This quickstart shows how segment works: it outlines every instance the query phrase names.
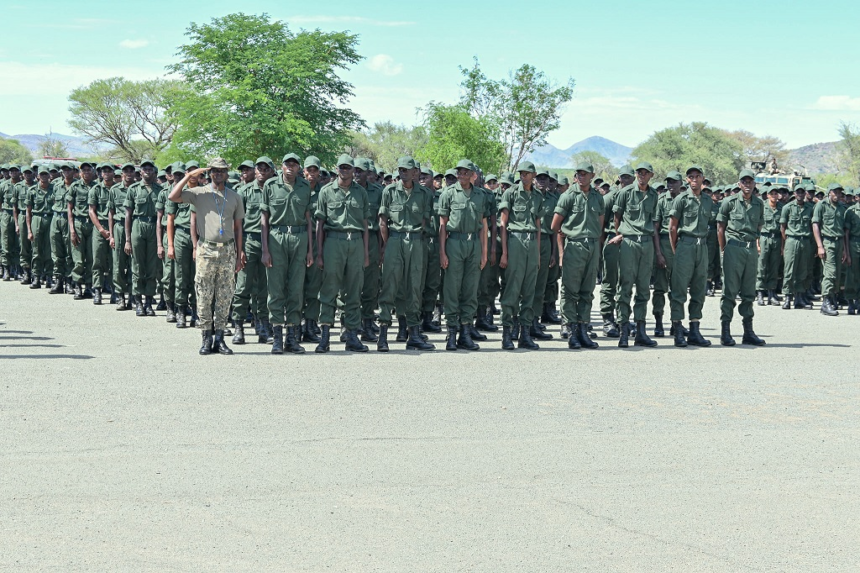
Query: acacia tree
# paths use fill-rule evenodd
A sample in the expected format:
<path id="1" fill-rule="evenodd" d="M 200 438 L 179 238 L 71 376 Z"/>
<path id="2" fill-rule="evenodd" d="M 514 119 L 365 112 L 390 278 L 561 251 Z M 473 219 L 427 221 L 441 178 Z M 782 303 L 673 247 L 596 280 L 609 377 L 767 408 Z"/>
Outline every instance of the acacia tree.
<path id="1" fill-rule="evenodd" d="M 415 156 L 418 150 L 424 147 L 428 141 L 427 131 L 424 126 L 408 127 L 387 121 L 375 123 L 369 130 L 353 133 L 351 142 L 344 150 L 354 157 L 366 157 L 372 159 L 377 166 L 387 169 L 395 169 L 398 157 L 407 156 Z"/>
<path id="2" fill-rule="evenodd" d="M 842 121 L 838 131 L 841 140 L 837 144 L 839 169 L 850 177 L 851 184 L 856 185 L 860 184 L 860 130 L 853 124 Z"/>
<path id="3" fill-rule="evenodd" d="M 427 143 L 416 151 L 416 158 L 423 163 L 426 162 L 436 170 L 441 171 L 454 167 L 459 160 L 466 158 L 485 171 L 496 171 L 506 160 L 504 147 L 495 137 L 495 128 L 487 118 L 476 118 L 470 115 L 466 109 L 458 105 L 447 105 L 431 102 L 424 109 L 424 124 L 427 130 Z"/>
<path id="4" fill-rule="evenodd" d="M 591 163 L 594 168 L 594 174 L 608 180 L 613 181 L 617 178 L 619 170 L 614 166 L 610 160 L 598 152 L 586 150 L 572 155 L 571 160 L 574 167 L 580 163 Z"/>
<path id="5" fill-rule="evenodd" d="M 68 123 L 77 132 L 85 135 L 89 143 L 112 146 L 106 155 L 124 161 L 137 162 L 146 157 L 155 157 L 169 144 L 176 128 L 175 119 L 167 113 L 168 106 L 177 93 L 185 89 L 181 81 L 160 79 L 136 82 L 119 77 L 96 80 L 87 86 L 74 89 L 69 96 L 71 118 Z"/>
<path id="6" fill-rule="evenodd" d="M 475 57 L 473 68 L 459 68 L 464 78 L 460 85 L 463 91 L 460 103 L 475 117 L 488 119 L 497 131 L 496 135 L 503 144 L 507 158 L 506 168 L 514 172 L 525 155 L 546 144 L 546 136 L 560 127 L 560 118 L 566 105 L 573 97 L 574 80 L 570 78 L 564 83 L 559 85 L 533 66 L 525 64 L 518 69 L 510 72 L 508 78 L 500 80 L 488 80 Z"/>
<path id="7" fill-rule="evenodd" d="M 270 20 L 268 15 L 247 15 L 239 13 L 212 19 L 210 24 L 192 24 L 185 33 L 191 40 L 179 48 L 180 61 L 167 69 L 181 76 L 191 88 L 174 99 L 171 111 L 179 126 L 174 136 L 172 154 L 202 157 L 219 155 L 234 163 L 265 154 L 277 154 L 285 151 L 316 154 L 325 162 L 332 162 L 350 140 L 350 132 L 363 127 L 364 123 L 357 114 L 343 106 L 353 94 L 353 86 L 337 75 L 361 59 L 356 50 L 358 36 L 344 32 L 325 33 L 320 30 L 293 32 L 283 22 Z"/>
<path id="8" fill-rule="evenodd" d="M 62 141 L 54 137 L 53 133 L 49 133 L 38 143 L 38 153 L 44 157 L 68 157 L 69 153 L 68 146 Z"/>
<path id="9" fill-rule="evenodd" d="M 765 162 L 769 168 L 772 159 L 776 159 L 781 169 L 787 169 L 790 155 L 788 150 L 785 149 L 785 143 L 777 137 L 771 136 L 759 137 L 748 131 L 744 130 L 737 130 L 739 131 L 727 132 L 729 136 L 737 141 L 742 145 L 747 161 L 754 161 Z"/>

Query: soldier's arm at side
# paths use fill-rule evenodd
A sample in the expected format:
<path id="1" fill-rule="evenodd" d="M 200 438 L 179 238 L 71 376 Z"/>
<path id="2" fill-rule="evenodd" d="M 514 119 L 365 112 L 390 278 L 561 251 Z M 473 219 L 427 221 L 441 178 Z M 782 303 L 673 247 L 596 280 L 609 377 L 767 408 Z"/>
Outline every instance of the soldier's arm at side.
<path id="1" fill-rule="evenodd" d="M 671 216 L 669 220 L 669 229 L 670 245 L 674 254 L 676 252 L 678 237 L 678 229 L 679 221 L 677 217 Z"/>
<path id="2" fill-rule="evenodd" d="M 726 246 L 726 240 L 725 236 L 726 224 L 725 222 L 717 222 L 717 233 L 718 243 L 721 251 L 724 251 Z"/>
<path id="3" fill-rule="evenodd" d="M 324 231 L 324 221 L 321 219 L 317 219 L 316 224 L 317 259 L 316 263 L 319 269 L 324 269 L 324 264 L 323 249 L 325 232 Z"/>
<path id="4" fill-rule="evenodd" d="M 488 236 L 488 226 L 487 219 L 485 216 L 482 220 L 482 224 L 481 237 L 480 236 L 482 254 L 480 267 L 482 271 L 486 265 L 488 258 L 487 246 Z"/>
<path id="5" fill-rule="evenodd" d="M 446 254 L 447 232 L 447 228 L 448 216 L 440 216 L 439 242 L 440 258 L 440 267 L 443 269 L 447 269 L 448 265 L 448 259 Z"/>

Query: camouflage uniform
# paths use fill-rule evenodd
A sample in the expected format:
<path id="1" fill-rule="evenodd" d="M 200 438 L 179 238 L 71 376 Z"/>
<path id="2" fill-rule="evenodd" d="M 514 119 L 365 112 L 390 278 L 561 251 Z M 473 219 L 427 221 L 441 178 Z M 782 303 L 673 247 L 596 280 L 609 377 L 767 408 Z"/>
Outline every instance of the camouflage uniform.
<path id="1" fill-rule="evenodd" d="M 196 263 L 195 287 L 199 307 L 203 309 L 199 316 L 198 326 L 204 331 L 220 331 L 225 329 L 229 318 L 234 290 L 234 283 L 236 259 L 236 247 L 232 242 L 216 247 L 214 243 L 201 240 L 198 244 Z M 205 310 L 211 306 L 213 310 L 211 315 Z"/>

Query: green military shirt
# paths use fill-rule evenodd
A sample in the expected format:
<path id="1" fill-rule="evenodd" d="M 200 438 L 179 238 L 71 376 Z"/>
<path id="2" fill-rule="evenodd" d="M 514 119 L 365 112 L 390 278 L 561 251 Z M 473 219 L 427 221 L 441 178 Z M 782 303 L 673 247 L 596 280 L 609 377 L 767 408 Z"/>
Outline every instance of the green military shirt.
<path id="1" fill-rule="evenodd" d="M 812 204 L 805 202 L 801 207 L 796 201 L 792 201 L 782 208 L 780 219 L 780 225 L 786 225 L 786 235 L 796 237 L 804 237 L 808 238 L 812 236 L 811 224 L 814 208 Z"/>
<path id="2" fill-rule="evenodd" d="M 709 230 L 709 224 L 713 201 L 709 195 L 702 193 L 697 198 L 692 191 L 684 191 L 672 200 L 665 225 L 668 233 L 668 216 L 678 220 L 678 235 L 699 238 L 707 237 Z"/>
<path id="3" fill-rule="evenodd" d="M 28 185 L 25 180 L 18 183 L 16 190 L 17 206 L 19 213 L 22 213 L 26 212 L 27 201 L 29 196 L 29 192 L 32 185 Z"/>
<path id="4" fill-rule="evenodd" d="M 241 186 L 237 191 L 244 205 L 245 216 L 243 222 L 243 230 L 247 233 L 261 233 L 261 206 L 263 203 L 264 185 L 273 179 L 264 182 L 263 188 L 259 186 L 256 180 L 248 184 Z"/>
<path id="5" fill-rule="evenodd" d="M 508 210 L 507 230 L 519 232 L 537 232 L 537 220 L 543 217 L 543 196 L 534 186 L 531 191 L 527 191 L 523 188 L 522 183 L 517 183 L 504 192 L 498 206 L 500 212 Z"/>
<path id="6" fill-rule="evenodd" d="M 54 185 L 49 182 L 48 188 L 43 190 L 38 184 L 30 188 L 28 196 L 27 204 L 31 209 L 33 215 L 46 215 L 50 213 L 54 198 Z"/>
<path id="7" fill-rule="evenodd" d="M 608 192 L 602 196 L 604 203 L 605 210 L 604 215 L 604 225 L 607 233 L 615 233 L 614 224 L 614 207 L 616 198 L 620 189 L 614 187 Z M 570 189 L 574 189 L 573 185 Z"/>
<path id="8" fill-rule="evenodd" d="M 109 213 L 110 207 L 111 190 L 102 181 L 90 188 L 88 199 L 88 204 L 91 206 L 96 206 L 96 210 L 97 218 L 101 221 L 107 221 Z"/>
<path id="9" fill-rule="evenodd" d="M 382 199 L 383 190 L 384 188 L 378 184 L 372 183 L 367 186 L 366 191 L 368 199 L 369 208 L 368 217 L 368 231 L 378 231 L 379 229 L 378 215 Z"/>
<path id="10" fill-rule="evenodd" d="M 17 194 L 17 186 L 22 182 L 16 183 L 12 183 L 11 180 L 7 180 L 3 188 L 2 195 L 2 208 L 11 211 L 16 204 L 18 199 Z"/>
<path id="11" fill-rule="evenodd" d="M 165 205 L 164 215 L 174 215 L 174 227 L 182 227 L 190 232 L 190 215 L 193 210 L 193 206 L 187 203 L 178 203 L 168 200 Z"/>
<path id="12" fill-rule="evenodd" d="M 623 235 L 653 235 L 654 229 L 654 221 L 657 214 L 657 208 L 658 194 L 654 188 L 649 185 L 645 191 L 640 191 L 637 184 L 633 184 L 620 190 L 616 196 L 612 214 L 621 214 L 621 222 L 619 232 Z"/>
<path id="13" fill-rule="evenodd" d="M 844 231 L 844 206 L 837 204 L 833 204 L 829 199 L 825 198 L 817 203 L 813 212 L 812 223 L 819 223 L 820 231 L 822 237 L 837 238 L 842 238 Z"/>
<path id="14" fill-rule="evenodd" d="M 173 187 L 167 184 L 164 186 L 162 186 L 161 190 L 158 192 L 155 205 L 156 211 L 160 211 L 164 214 L 166 207 L 166 203 L 170 202 L 168 196 Z M 161 223 L 166 226 L 166 219 Z"/>
<path id="15" fill-rule="evenodd" d="M 561 215 L 564 219 L 560 228 L 566 237 L 572 239 L 599 239 L 604 229 L 600 225 L 600 217 L 605 215 L 605 208 L 604 197 L 593 186 L 586 195 L 576 184 L 561 195 L 554 209 L 554 214 Z"/>
<path id="16" fill-rule="evenodd" d="M 114 220 L 120 222 L 124 221 L 126 212 L 124 204 L 130 186 L 126 187 L 122 181 L 110 188 L 110 196 L 109 209 L 114 211 Z"/>
<path id="17" fill-rule="evenodd" d="M 669 220 L 671 216 L 672 206 L 675 198 L 671 197 L 671 192 L 668 191 L 660 195 L 658 199 L 655 223 L 659 224 L 660 232 L 659 230 L 660 235 L 667 236 L 669 235 Z"/>
<path id="18" fill-rule="evenodd" d="M 846 209 L 844 216 L 844 222 L 845 228 L 849 233 L 850 240 L 860 239 L 860 204 L 854 204 Z M 851 264 L 855 264 L 853 260 Z"/>
<path id="19" fill-rule="evenodd" d="M 726 238 L 744 242 L 749 242 L 757 240 L 764 221 L 764 204 L 758 197 L 752 196 L 748 204 L 740 193 L 722 201 L 716 222 L 726 224 Z"/>
<path id="20" fill-rule="evenodd" d="M 426 230 L 427 235 L 434 237 L 438 236 L 440 225 L 440 220 L 438 212 L 439 205 L 442 193 L 441 189 L 437 190 L 431 190 L 432 195 L 431 210 Z"/>
<path id="21" fill-rule="evenodd" d="M 125 198 L 124 205 L 125 209 L 133 209 L 132 217 L 156 217 L 158 197 L 162 190 L 160 185 L 156 183 L 148 185 L 142 181 L 133 184 L 129 187 Z"/>
<path id="22" fill-rule="evenodd" d="M 324 221 L 324 231 L 352 232 L 364 230 L 364 225 L 370 213 L 370 208 L 366 190 L 354 181 L 346 191 L 339 186 L 336 179 L 323 188 L 319 193 L 315 215 L 316 219 Z"/>
<path id="23" fill-rule="evenodd" d="M 541 193 L 543 200 L 543 214 L 541 218 L 541 234 L 543 235 L 550 236 L 554 234 L 551 229 L 552 221 L 555 213 L 555 209 L 562 195 L 556 191 L 550 191 L 552 192 Z"/>
<path id="24" fill-rule="evenodd" d="M 771 208 L 769 202 L 764 202 L 764 224 L 761 229 L 762 233 L 771 233 L 780 234 L 780 227 L 781 213 L 783 206 L 779 202 L 775 208 Z"/>
<path id="25" fill-rule="evenodd" d="M 716 202 L 712 200 L 711 212 L 708 221 L 709 227 L 709 231 L 716 231 L 716 225 L 717 219 L 722 201 Z"/>
<path id="26" fill-rule="evenodd" d="M 281 226 L 307 226 L 306 216 L 310 211 L 311 189 L 305 180 L 297 178 L 292 186 L 285 181 L 279 182 L 273 179 L 268 181 L 264 187 L 260 206 L 260 210 L 269 214 L 269 228 Z"/>
<path id="27" fill-rule="evenodd" d="M 67 213 L 67 205 L 69 201 L 69 191 L 74 182 L 70 185 L 66 185 L 64 179 L 62 177 L 55 179 L 54 186 L 54 203 L 51 209 L 56 213 Z"/>
<path id="28" fill-rule="evenodd" d="M 379 215 L 388 218 L 388 231 L 403 232 L 418 232 L 423 230 L 424 223 L 431 215 L 433 208 L 433 193 L 428 189 L 414 182 L 411 190 L 406 189 L 401 181 L 386 187 L 383 192 L 381 204 L 379 210 Z"/>
<path id="29" fill-rule="evenodd" d="M 74 181 L 68 190 L 67 202 L 72 204 L 72 212 L 74 217 L 83 217 L 89 220 L 89 195 L 92 188 L 96 186 L 95 182 L 88 184 L 81 179 Z"/>
<path id="30" fill-rule="evenodd" d="M 444 189 L 439 202 L 438 213 L 440 217 L 448 217 L 447 229 L 449 232 L 476 233 L 482 229 L 483 221 L 487 216 L 487 211 L 491 208 L 485 194 L 473 186 L 469 193 L 465 192 L 459 182 Z"/>

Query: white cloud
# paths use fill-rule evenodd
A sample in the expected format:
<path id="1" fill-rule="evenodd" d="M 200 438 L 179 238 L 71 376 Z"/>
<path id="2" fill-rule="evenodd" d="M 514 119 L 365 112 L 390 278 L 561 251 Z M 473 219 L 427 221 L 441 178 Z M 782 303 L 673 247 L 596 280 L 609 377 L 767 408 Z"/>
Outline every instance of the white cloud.
<path id="1" fill-rule="evenodd" d="M 384 27 L 398 27 L 415 25 L 415 21 L 402 21 L 380 20 L 363 17 L 353 16 L 308 15 L 304 16 L 299 15 L 286 18 L 284 19 L 290 23 L 303 24 L 328 23 L 339 24 L 343 23 L 350 24 L 359 24 Z"/>
<path id="2" fill-rule="evenodd" d="M 120 42 L 118 46 L 129 49 L 137 49 L 145 47 L 149 44 L 149 40 L 135 40 L 127 39 Z"/>
<path id="3" fill-rule="evenodd" d="M 395 62 L 394 58 L 386 54 L 379 54 L 369 58 L 367 65 L 370 70 L 381 73 L 387 76 L 395 76 L 400 74 L 403 70 L 403 65 Z"/>
<path id="4" fill-rule="evenodd" d="M 860 98 L 854 98 L 844 95 L 837 96 L 820 96 L 812 107 L 814 109 L 828 111 L 860 111 Z"/>
<path id="5" fill-rule="evenodd" d="M 113 77 L 123 77 L 135 81 L 165 77 L 165 72 L 132 67 L 119 67 L 115 68 L 78 65 L 68 65 L 55 63 L 47 64 L 26 64 L 19 62 L 0 61 L 0 77 L 14 79 L 14 81 L 0 81 L 0 96 L 20 96 L 67 95 L 71 90 L 88 84 L 95 80 Z"/>

